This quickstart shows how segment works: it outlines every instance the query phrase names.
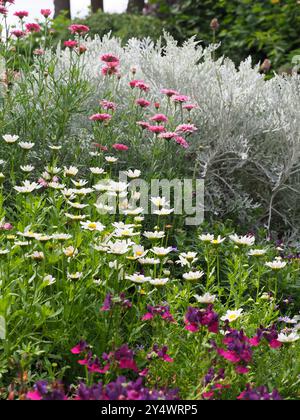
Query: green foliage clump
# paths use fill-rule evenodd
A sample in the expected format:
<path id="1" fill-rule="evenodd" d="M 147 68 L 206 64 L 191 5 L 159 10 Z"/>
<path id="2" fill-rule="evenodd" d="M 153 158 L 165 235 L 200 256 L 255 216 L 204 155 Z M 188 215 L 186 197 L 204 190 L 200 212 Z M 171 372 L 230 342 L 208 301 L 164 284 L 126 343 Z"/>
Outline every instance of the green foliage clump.
<path id="1" fill-rule="evenodd" d="M 299 42 L 300 30 L 300 4 L 295 0 L 191 0 L 175 1 L 158 0 L 152 1 L 158 8 L 158 13 L 165 18 L 167 29 L 178 39 L 182 41 L 193 35 L 207 43 L 213 42 L 213 36 L 209 26 L 212 18 L 218 18 L 220 25 L 217 35 L 217 40 L 222 42 L 221 52 L 238 63 L 251 54 L 255 62 L 261 61 L 268 57 L 276 68 L 290 64 L 293 57 L 300 52 Z"/>

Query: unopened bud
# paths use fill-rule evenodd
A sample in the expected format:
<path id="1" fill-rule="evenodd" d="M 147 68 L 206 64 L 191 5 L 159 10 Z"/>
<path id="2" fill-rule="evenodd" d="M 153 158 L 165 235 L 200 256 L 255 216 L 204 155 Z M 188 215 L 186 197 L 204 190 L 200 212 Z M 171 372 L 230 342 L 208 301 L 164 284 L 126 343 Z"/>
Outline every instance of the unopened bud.
<path id="1" fill-rule="evenodd" d="M 219 22 L 217 18 L 216 18 L 212 19 L 212 20 L 210 24 L 210 28 L 214 31 L 217 31 L 218 30 L 220 26 Z"/>
<path id="2" fill-rule="evenodd" d="M 265 59 L 260 68 L 261 72 L 266 73 L 268 73 L 271 67 L 271 61 L 269 59 Z"/>

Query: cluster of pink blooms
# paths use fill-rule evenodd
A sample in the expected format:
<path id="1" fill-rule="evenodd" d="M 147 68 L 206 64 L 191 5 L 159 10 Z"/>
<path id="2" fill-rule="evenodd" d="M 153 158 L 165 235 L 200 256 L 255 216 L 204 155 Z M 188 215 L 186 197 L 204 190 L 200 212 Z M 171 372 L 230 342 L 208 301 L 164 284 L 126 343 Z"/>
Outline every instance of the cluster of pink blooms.
<path id="1" fill-rule="evenodd" d="M 101 71 L 104 76 L 108 76 L 117 75 L 119 74 L 119 69 L 120 61 L 118 57 L 113 54 L 108 53 L 101 56 L 101 61 L 105 63 L 105 64 Z"/>
<path id="2" fill-rule="evenodd" d="M 199 331 L 201 327 L 207 327 L 209 332 L 218 333 L 219 327 L 219 318 L 217 313 L 213 311 L 213 305 L 208 305 L 206 309 L 201 309 L 193 307 L 189 307 L 185 316 L 184 323 L 185 321 L 185 329 L 189 331 L 194 333 Z"/>
<path id="3" fill-rule="evenodd" d="M 100 357 L 96 356 L 91 352 L 90 347 L 86 342 L 80 341 L 75 347 L 71 349 L 71 353 L 78 355 L 84 354 L 84 358 L 77 361 L 79 364 L 86 367 L 89 372 L 94 373 L 106 373 L 113 365 L 115 368 L 132 370 L 135 372 L 139 372 L 138 368 L 134 359 L 134 352 L 130 350 L 127 344 L 122 345 L 121 347 L 114 352 L 106 353 L 102 353 L 102 361 L 100 361 Z"/>
<path id="4" fill-rule="evenodd" d="M 92 385 L 88 385 L 83 382 L 80 383 L 74 395 L 69 396 L 65 391 L 63 384 L 59 382 L 49 384 L 45 381 L 38 381 L 32 390 L 28 392 L 26 396 L 27 400 L 59 400 L 104 401 L 111 401 L 142 400 L 146 401 L 153 400 L 178 400 L 178 390 L 158 389 L 152 389 L 146 388 L 143 384 L 143 379 L 139 378 L 134 381 L 129 381 L 123 376 L 119 376 L 116 380 L 105 385 L 101 382 Z"/>
<path id="5" fill-rule="evenodd" d="M 167 305 L 156 305 L 158 306 L 147 305 L 147 313 L 142 317 L 142 321 L 147 321 L 151 320 L 155 317 L 159 317 L 164 320 L 172 323 L 176 323 L 175 319 L 174 318 L 170 312 L 170 307 Z"/>
<path id="6" fill-rule="evenodd" d="M 79 24 L 73 24 L 69 26 L 69 31 L 70 29 L 71 34 L 81 35 L 82 36 L 88 33 L 90 29 L 88 26 Z"/>
<path id="7" fill-rule="evenodd" d="M 8 10 L 6 6 L 10 4 L 14 4 L 14 0 L 0 0 L 0 14 L 1 14 L 5 16 L 8 14 Z"/>

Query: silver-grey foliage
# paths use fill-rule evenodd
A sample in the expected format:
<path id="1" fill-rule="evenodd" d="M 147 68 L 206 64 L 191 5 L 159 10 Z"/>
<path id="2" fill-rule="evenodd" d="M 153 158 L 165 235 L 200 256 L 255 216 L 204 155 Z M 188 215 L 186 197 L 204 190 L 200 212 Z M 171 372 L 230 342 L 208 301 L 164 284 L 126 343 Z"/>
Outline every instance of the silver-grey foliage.
<path id="1" fill-rule="evenodd" d="M 122 77 L 117 84 L 111 86 L 115 91 L 118 102 L 126 106 L 126 102 L 131 93 L 128 83 L 132 66 L 137 68 L 136 78 L 145 80 L 151 87 L 152 99 L 161 99 L 160 88 L 173 88 L 189 96 L 200 106 L 194 113 L 193 121 L 199 129 L 193 139 L 192 148 L 195 158 L 190 161 L 189 173 L 206 179 L 207 209 L 217 217 L 223 217 L 233 212 L 238 213 L 241 221 L 246 220 L 250 210 L 256 212 L 261 222 L 271 229 L 273 223 L 282 222 L 293 231 L 297 230 L 300 220 L 300 76 L 296 74 L 289 76 L 274 75 L 272 79 L 266 81 L 264 75 L 260 74 L 258 65 L 253 66 L 250 57 L 236 68 L 233 62 L 225 58 L 213 59 L 216 46 L 203 48 L 193 39 L 188 40 L 181 48 L 170 36 L 165 35 L 164 43 L 155 45 L 150 39 L 139 40 L 131 39 L 124 49 L 121 45 L 121 41 L 108 35 L 102 39 L 97 38 L 86 41 L 87 51 L 82 57 L 82 77 L 92 83 L 93 93 L 89 98 L 91 109 L 107 90 L 107 79 L 101 76 L 100 54 L 111 52 L 120 56 Z M 56 70 L 58 76 L 66 72 L 70 64 L 70 55 L 68 51 L 58 48 Z M 84 126 L 88 122 L 75 118 L 74 129 Z"/>

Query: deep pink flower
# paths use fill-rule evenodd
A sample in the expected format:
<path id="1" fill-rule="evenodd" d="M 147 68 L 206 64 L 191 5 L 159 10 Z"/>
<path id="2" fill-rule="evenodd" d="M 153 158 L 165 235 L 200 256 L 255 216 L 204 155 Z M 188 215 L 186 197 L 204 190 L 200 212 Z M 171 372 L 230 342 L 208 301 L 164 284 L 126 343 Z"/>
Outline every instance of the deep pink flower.
<path id="1" fill-rule="evenodd" d="M 238 366 L 240 365 L 236 366 L 236 369 L 235 369 L 237 373 L 242 374 L 247 374 L 249 372 L 249 368 L 248 368 L 244 366 Z"/>
<path id="2" fill-rule="evenodd" d="M 179 94 L 176 90 L 170 89 L 163 89 L 162 88 L 161 93 L 169 97 L 171 97 L 175 95 L 179 95 Z"/>
<path id="3" fill-rule="evenodd" d="M 156 344 L 154 344 L 151 352 L 149 353 L 148 353 L 147 357 L 149 360 L 153 359 L 154 356 L 160 358 L 166 362 L 171 363 L 175 362 L 174 361 L 174 359 L 172 358 L 167 354 L 168 348 L 167 346 L 164 346 L 160 349 L 158 345 Z"/>
<path id="4" fill-rule="evenodd" d="M 41 30 L 41 26 L 39 24 L 35 23 L 28 23 L 25 25 L 27 32 L 34 33 L 39 33 Z"/>
<path id="5" fill-rule="evenodd" d="M 198 130 L 196 126 L 193 124 L 181 124 L 183 125 L 179 125 L 176 129 L 176 132 L 179 133 L 192 133 Z"/>
<path id="6" fill-rule="evenodd" d="M 148 92 L 150 90 L 150 86 L 145 83 L 144 81 L 140 80 L 132 80 L 129 84 L 131 88 L 137 88 L 145 92 Z"/>
<path id="7" fill-rule="evenodd" d="M 166 140 L 170 140 L 175 138 L 178 137 L 177 133 L 173 132 L 164 132 L 166 133 L 161 133 L 159 136 L 159 138 L 166 139 Z"/>
<path id="8" fill-rule="evenodd" d="M 150 118 L 150 121 L 161 123 L 164 122 L 168 122 L 168 118 L 163 114 L 158 114 L 154 115 L 154 116 Z"/>
<path id="9" fill-rule="evenodd" d="M 181 147 L 185 149 L 189 148 L 189 144 L 184 138 L 180 136 L 175 136 L 177 137 L 174 137 L 175 142 L 181 146 Z"/>
<path id="10" fill-rule="evenodd" d="M 90 28 L 88 26 L 79 24 L 73 24 L 69 26 L 69 29 L 72 34 L 76 34 L 83 35 L 89 32 Z"/>
<path id="11" fill-rule="evenodd" d="M 32 390 L 34 391 L 30 391 L 26 394 L 26 398 L 30 400 L 34 400 L 39 401 L 37 400 L 42 400 L 43 397 L 42 396 L 39 392 L 38 390 Z"/>
<path id="12" fill-rule="evenodd" d="M 183 103 L 188 101 L 191 99 L 187 96 L 183 95 L 174 95 L 173 97 L 172 95 L 172 100 L 176 103 Z"/>
<path id="13" fill-rule="evenodd" d="M 149 107 L 151 104 L 151 102 L 142 98 L 136 100 L 136 104 L 143 108 Z"/>
<path id="14" fill-rule="evenodd" d="M 102 75 L 107 76 L 118 75 L 119 73 L 119 68 L 116 66 L 109 65 L 111 66 L 106 66 L 102 67 L 101 71 Z"/>
<path id="15" fill-rule="evenodd" d="M 103 122 L 108 121 L 113 117 L 109 114 L 101 114 L 97 113 L 99 114 L 95 114 L 89 117 L 89 120 L 92 121 L 98 121 Z"/>
<path id="16" fill-rule="evenodd" d="M 25 36 L 26 35 L 25 32 L 24 32 L 21 30 L 16 29 L 11 31 L 11 35 L 12 35 L 19 39 Z"/>
<path id="17" fill-rule="evenodd" d="M 155 102 L 154 105 L 154 107 L 158 110 L 160 107 L 160 103 L 159 102 Z"/>
<path id="18" fill-rule="evenodd" d="M 198 332 L 201 326 L 206 326 L 209 332 L 216 333 L 218 332 L 219 323 L 218 319 L 218 315 L 213 310 L 213 305 L 208 305 L 207 309 L 200 309 L 192 307 L 188 307 L 187 313 L 185 315 L 185 320 L 184 318 L 185 325 L 185 329 L 192 332 Z"/>
<path id="19" fill-rule="evenodd" d="M 74 354 L 80 354 L 86 351 L 89 347 L 87 343 L 85 341 L 81 340 L 76 346 L 71 349 L 71 353 Z"/>
<path id="20" fill-rule="evenodd" d="M 64 46 L 68 48 L 72 49 L 78 46 L 78 42 L 74 40 L 66 40 L 68 41 L 64 41 Z"/>
<path id="21" fill-rule="evenodd" d="M 119 58 L 116 56 L 110 53 L 109 53 L 102 55 L 100 59 L 104 62 L 109 66 L 112 64 L 114 66 L 118 66 L 120 62 Z"/>
<path id="22" fill-rule="evenodd" d="M 14 16 L 19 17 L 17 18 L 23 19 L 24 17 L 28 17 L 29 14 L 28 11 L 16 11 L 14 14 Z"/>
<path id="23" fill-rule="evenodd" d="M 142 129 L 146 129 L 151 125 L 147 122 L 143 121 L 139 121 L 135 124 L 139 125 Z"/>
<path id="24" fill-rule="evenodd" d="M 0 4 L 0 14 L 4 15 L 5 17 L 8 13 L 8 9 Z"/>
<path id="25" fill-rule="evenodd" d="M 190 112 L 191 111 L 194 109 L 198 109 L 198 105 L 194 104 L 187 104 L 183 106 L 183 110 L 184 109 Z"/>
<path id="26" fill-rule="evenodd" d="M 125 151 L 129 150 L 129 147 L 123 144 L 117 143 L 115 144 L 111 147 L 117 151 Z"/>
<path id="27" fill-rule="evenodd" d="M 166 128 L 163 126 L 158 125 L 156 126 L 148 125 L 148 127 L 146 127 L 149 131 L 157 135 L 161 133 L 166 131 Z"/>
<path id="28" fill-rule="evenodd" d="M 103 107 L 102 108 L 106 110 L 110 110 L 115 111 L 117 107 L 117 106 L 114 102 L 106 101 L 108 100 L 103 100 L 99 102 L 101 103 L 99 104 Z"/>
<path id="29" fill-rule="evenodd" d="M 40 13 L 46 18 L 47 18 L 51 15 L 52 11 L 49 9 L 41 9 Z"/>
<path id="30" fill-rule="evenodd" d="M 162 319 L 171 323 L 177 323 L 170 312 L 170 307 L 167 305 L 159 305 L 155 306 L 147 305 L 147 308 L 148 312 L 142 317 L 142 321 L 146 321 L 151 320 L 155 317 L 153 316 L 158 316 L 162 318 Z"/>

